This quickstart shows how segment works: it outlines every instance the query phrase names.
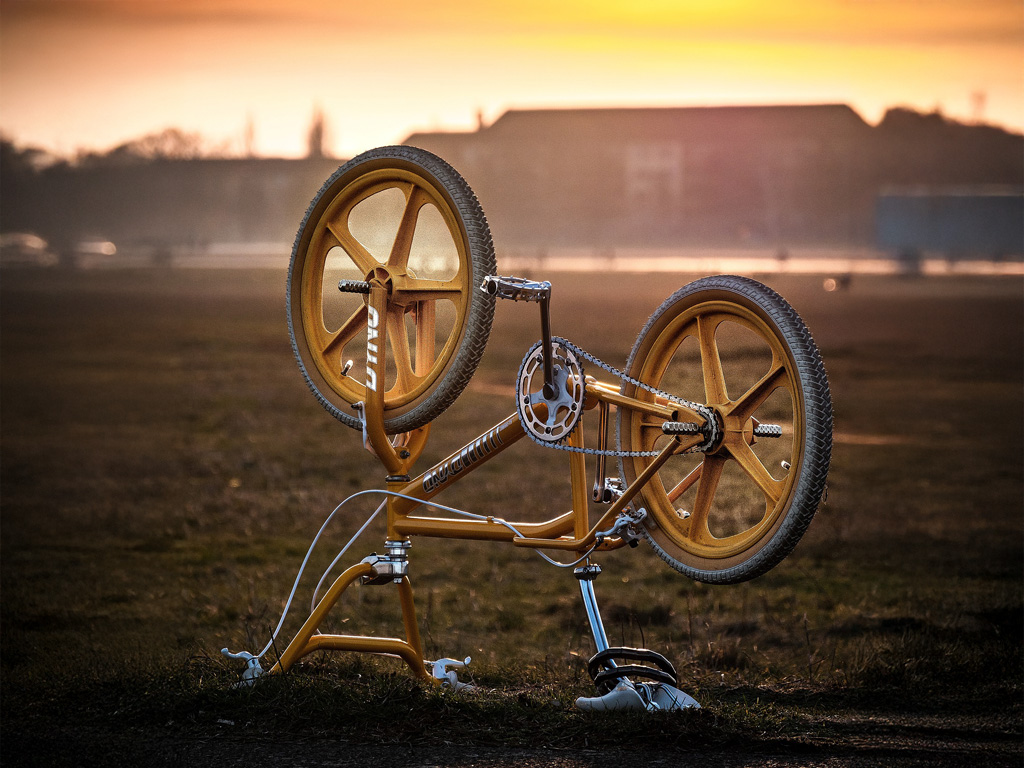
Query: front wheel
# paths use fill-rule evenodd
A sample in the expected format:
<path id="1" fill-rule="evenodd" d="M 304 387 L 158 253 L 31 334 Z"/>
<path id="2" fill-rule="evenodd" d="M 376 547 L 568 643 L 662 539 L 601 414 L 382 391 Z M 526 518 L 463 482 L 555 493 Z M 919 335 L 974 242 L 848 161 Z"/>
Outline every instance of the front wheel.
<path id="1" fill-rule="evenodd" d="M 321 404 L 340 421 L 358 430 L 362 424 L 353 406 L 365 401 L 370 362 L 384 357 L 383 425 L 388 434 L 407 432 L 429 423 L 454 402 L 472 377 L 486 344 L 494 310 L 494 297 L 478 289 L 482 278 L 496 272 L 493 247 L 485 216 L 470 187 L 454 169 L 438 157 L 418 148 L 399 146 L 371 150 L 344 164 L 324 185 L 310 205 L 296 238 L 287 277 L 287 319 L 293 350 L 306 381 Z M 385 316 L 376 320 L 386 328 L 387 348 L 378 350 L 376 324 L 371 324 L 366 294 L 339 290 L 339 285 L 367 281 L 372 277 L 385 279 L 389 292 Z"/>
<path id="2" fill-rule="evenodd" d="M 655 311 L 637 338 L 627 363 L 627 374 L 660 392 L 707 406 L 714 412 L 721 437 L 703 453 L 675 455 L 640 492 L 647 511 L 645 533 L 654 550 L 672 567 L 697 581 L 721 584 L 739 583 L 767 572 L 791 552 L 807 528 L 823 496 L 831 454 L 832 405 L 826 373 L 814 341 L 800 317 L 782 297 L 757 281 L 733 276 L 703 278 L 679 290 Z M 670 438 L 662 434 L 661 421 L 640 410 L 620 408 L 617 434 L 620 450 L 636 453 L 660 450 Z M 619 460 L 625 483 L 632 483 L 652 459 L 648 456 L 629 456 Z M 661 396 L 626 382 L 622 394 L 642 400 L 666 402 Z"/>

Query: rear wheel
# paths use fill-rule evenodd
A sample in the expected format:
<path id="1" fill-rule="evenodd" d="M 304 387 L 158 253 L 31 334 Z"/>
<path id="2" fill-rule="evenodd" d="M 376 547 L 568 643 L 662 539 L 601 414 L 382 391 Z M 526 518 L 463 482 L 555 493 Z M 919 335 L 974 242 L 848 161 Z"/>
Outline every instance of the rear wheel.
<path id="1" fill-rule="evenodd" d="M 645 534 L 658 554 L 677 570 L 701 582 L 726 584 L 750 580 L 775 566 L 792 551 L 813 517 L 824 491 L 831 453 L 832 411 L 827 377 L 817 349 L 803 321 L 782 297 L 758 282 L 743 277 L 721 276 L 702 279 L 679 290 L 656 310 L 639 335 L 627 363 L 628 375 L 671 395 L 710 406 L 718 422 L 720 437 L 706 452 L 673 456 L 640 492 L 647 511 Z M 618 435 L 620 450 L 634 452 L 660 450 L 670 438 L 663 435 L 659 419 L 625 407 L 619 412 Z M 625 482 L 632 483 L 652 458 L 636 455 L 619 460 Z M 623 393 L 652 402 L 658 396 L 627 383 Z"/>
<path id="2" fill-rule="evenodd" d="M 496 273 L 492 242 L 484 213 L 468 185 L 452 167 L 431 153 L 411 147 L 386 147 L 366 152 L 342 166 L 324 185 L 310 205 L 295 241 L 288 274 L 287 315 L 293 350 L 306 381 L 322 405 L 339 420 L 357 429 L 362 425 L 352 406 L 366 399 L 368 297 L 364 294 L 338 291 L 339 280 L 366 281 L 372 276 L 389 284 L 386 326 L 384 409 L 384 429 L 389 433 L 406 432 L 430 422 L 450 406 L 467 385 L 483 353 L 493 316 L 494 298 L 478 288 L 484 276 Z"/>

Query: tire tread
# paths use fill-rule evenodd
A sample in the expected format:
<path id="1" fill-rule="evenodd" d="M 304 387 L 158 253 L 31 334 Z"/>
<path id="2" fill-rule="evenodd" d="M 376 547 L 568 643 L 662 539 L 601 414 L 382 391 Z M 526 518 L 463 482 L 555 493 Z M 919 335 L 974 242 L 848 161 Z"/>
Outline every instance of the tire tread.
<path id="1" fill-rule="evenodd" d="M 324 198 L 338 180 L 362 164 L 383 159 L 396 159 L 414 164 L 438 181 L 450 196 L 465 229 L 470 253 L 470 284 L 475 287 L 485 276 L 497 272 L 493 243 L 486 217 L 477 198 L 463 177 L 443 159 L 423 149 L 409 146 L 387 146 L 367 151 L 344 164 L 326 180 L 309 205 L 295 237 L 286 283 L 286 309 L 291 347 L 305 381 L 319 403 L 338 420 L 354 429 L 362 429 L 361 421 L 354 415 L 343 411 L 320 391 L 309 374 L 298 345 L 292 317 L 292 272 L 300 262 L 300 251 L 303 234 Z M 389 434 L 411 431 L 434 420 L 450 407 L 464 390 L 475 372 L 487 344 L 494 312 L 495 298 L 481 291 L 472 290 L 462 341 L 449 370 L 420 403 L 402 415 L 389 418 L 385 412 L 384 427 Z"/>
<path id="2" fill-rule="evenodd" d="M 794 358 L 804 396 L 805 414 L 804 459 L 791 503 L 784 520 L 770 541 L 741 563 L 722 570 L 701 569 L 683 563 L 664 550 L 645 527 L 645 538 L 659 556 L 671 567 L 697 581 L 712 584 L 735 584 L 758 577 L 776 566 L 791 553 L 808 528 L 824 494 L 830 464 L 833 424 L 832 402 L 826 371 L 819 351 L 808 328 L 793 307 L 774 290 L 753 279 L 730 274 L 699 279 L 678 290 L 653 313 L 639 334 L 627 361 L 626 369 L 630 370 L 645 337 L 663 314 L 670 311 L 681 300 L 703 291 L 732 292 L 757 305 L 768 314 Z M 620 419 L 619 426 L 620 449 L 622 433 Z M 620 458 L 620 471 L 624 471 Z"/>

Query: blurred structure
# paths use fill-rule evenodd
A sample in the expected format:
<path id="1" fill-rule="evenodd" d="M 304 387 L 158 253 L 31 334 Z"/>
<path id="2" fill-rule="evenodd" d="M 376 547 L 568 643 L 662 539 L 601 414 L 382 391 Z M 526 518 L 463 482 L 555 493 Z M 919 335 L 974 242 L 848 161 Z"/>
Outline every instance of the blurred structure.
<path id="1" fill-rule="evenodd" d="M 829 242 L 860 243 L 870 241 L 873 200 L 866 153 L 872 128 L 846 106 L 555 110 L 509 111 L 489 127 L 469 134 L 415 134 L 406 141 L 442 154 L 461 171 L 480 196 L 498 239 L 521 244 L 659 246 L 754 246 Z"/>
<path id="2" fill-rule="evenodd" d="M 172 254 L 206 252 L 228 243 L 242 251 L 252 251 L 253 245 L 286 255 L 310 199 L 338 165 L 338 159 L 317 157 L 294 160 L 249 158 L 153 159 L 106 157 L 85 159 L 75 164 L 58 163 L 35 172 L 14 161 L 4 162 L 0 183 L 0 228 L 5 232 L 29 232 L 43 236 L 66 263 L 82 256 L 82 244 L 98 240 L 111 241 L 123 258 L 137 258 L 166 263 Z M 13 154 L 5 147 L 5 159 Z"/>
<path id="3" fill-rule="evenodd" d="M 324 148 L 326 136 L 326 121 L 323 113 L 321 109 L 317 108 L 314 113 L 307 136 L 307 157 L 313 159 L 320 159 L 328 156 Z"/>
<path id="4" fill-rule="evenodd" d="M 489 126 L 481 120 L 474 131 L 414 133 L 405 142 L 440 154 L 465 176 L 485 206 L 499 249 L 581 248 L 597 254 L 619 248 L 708 248 L 764 250 L 785 255 L 790 248 L 922 250 L 937 250 L 950 257 L 1021 257 L 1020 240 L 993 239 L 994 231 L 1021 231 L 1019 216 L 1024 185 L 1024 137 L 992 126 L 959 124 L 937 115 L 894 108 L 874 127 L 844 104 L 758 107 L 510 110 Z M 323 125 L 315 116 L 309 137 L 310 156 L 301 160 L 201 157 L 196 137 L 171 131 L 73 162 L 40 163 L 38 153 L 3 142 L 0 182 L 0 230 L 39 234 L 57 253 L 71 253 L 83 241 L 112 241 L 120 255 L 137 253 L 158 260 L 179 252 L 213 252 L 221 244 L 261 245 L 285 255 L 310 200 L 341 161 L 323 156 Z M 993 189 L 1010 202 L 1005 211 L 991 207 Z M 955 211 L 937 203 L 955 189 Z M 911 213 L 929 195 L 929 216 Z"/>
<path id="5" fill-rule="evenodd" d="M 461 170 L 480 197 L 499 241 L 526 246 L 536 245 L 763 248 L 776 249 L 805 246 L 890 248 L 889 240 L 876 240 L 876 213 L 880 195 L 894 185 L 955 186 L 965 195 L 997 185 L 1019 200 L 1024 183 L 1024 137 L 986 126 L 967 126 L 905 110 L 891 110 L 877 127 L 872 127 L 845 105 L 509 111 L 492 125 L 467 133 L 423 133 L 411 135 L 406 142 L 437 152 Z M 986 237 L 979 238 L 976 248 L 958 247 L 963 254 L 985 250 Z M 961 217 L 955 226 L 973 227 L 975 220 Z M 960 231 L 959 239 L 969 242 L 973 233 Z"/>
<path id="6" fill-rule="evenodd" d="M 1007 187 L 944 188 L 938 187 L 887 188 L 879 194 L 876 212 L 877 237 L 880 247 L 895 253 L 904 261 L 913 261 L 926 252 L 941 252 L 951 257 L 966 258 L 977 256 L 1000 258 L 1024 253 L 1024 194 Z"/>

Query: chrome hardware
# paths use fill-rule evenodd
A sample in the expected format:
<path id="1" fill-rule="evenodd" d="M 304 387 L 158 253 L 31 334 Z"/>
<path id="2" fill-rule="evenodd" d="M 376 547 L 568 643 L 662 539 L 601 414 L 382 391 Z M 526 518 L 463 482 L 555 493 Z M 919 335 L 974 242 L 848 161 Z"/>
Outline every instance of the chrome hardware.
<path id="1" fill-rule="evenodd" d="M 367 585 L 375 585 L 384 584 L 390 581 L 398 583 L 408 574 L 408 551 L 412 543 L 408 541 L 385 541 L 386 555 L 380 555 L 374 553 L 360 561 L 369 564 L 373 567 L 374 574 L 362 577 L 362 584 Z"/>
<path id="2" fill-rule="evenodd" d="M 345 280 L 341 280 L 338 285 L 339 292 L 367 294 L 370 292 L 370 286 L 369 282 L 363 281 Z"/>
<path id="3" fill-rule="evenodd" d="M 594 563 L 574 569 L 574 574 L 579 581 L 588 621 L 593 634 L 597 653 L 591 660 L 592 664 L 597 660 L 602 676 L 611 680 L 614 687 L 596 697 L 581 697 L 576 700 L 576 707 L 586 711 L 600 711 L 626 709 L 653 711 L 667 711 L 701 707 L 697 701 L 668 682 L 635 682 L 624 676 L 614 682 L 617 668 L 622 675 L 643 671 L 648 679 L 655 676 L 665 679 L 676 677 L 674 669 L 667 659 L 644 649 L 610 649 L 597 603 L 593 582 L 601 572 L 601 567 Z M 661 661 L 657 666 L 672 671 L 670 675 L 651 675 L 660 670 L 627 666 L 620 669 L 615 657 L 627 660 L 640 658 L 646 660 L 656 657 Z"/>
<path id="4" fill-rule="evenodd" d="M 341 371 L 341 375 L 346 376 L 353 366 L 353 360 L 349 360 L 344 363 Z"/>
<path id="5" fill-rule="evenodd" d="M 585 711 L 643 710 L 648 712 L 663 711 L 674 711 L 691 708 L 699 710 L 700 704 L 692 697 L 674 686 L 663 683 L 635 683 L 625 677 L 610 691 L 602 696 L 594 697 L 579 697 L 575 703 L 578 708 Z"/>
<path id="6" fill-rule="evenodd" d="M 598 497 L 598 485 L 595 483 L 594 496 L 594 500 L 603 503 L 612 503 L 622 496 L 625 490 L 626 486 L 625 482 L 619 477 L 605 477 L 600 480 L 601 497 Z"/>
<path id="7" fill-rule="evenodd" d="M 647 510 L 641 507 L 634 512 L 628 506 L 617 517 L 611 528 L 596 534 L 597 544 L 603 543 L 604 539 L 614 536 L 619 536 L 632 546 L 636 546 L 641 534 L 640 525 L 647 515 Z"/>
<path id="8" fill-rule="evenodd" d="M 459 660 L 447 658 L 443 658 L 433 662 L 425 662 L 430 667 L 432 677 L 442 682 L 443 685 L 449 686 L 456 690 L 472 689 L 475 686 L 459 682 L 457 678 L 456 669 L 462 669 L 468 667 L 471 661 L 471 657 L 466 656 L 464 660 Z"/>
<path id="9" fill-rule="evenodd" d="M 589 624 L 591 628 L 595 643 L 598 652 L 604 651 L 609 647 L 607 638 L 594 592 L 593 582 L 602 570 L 598 564 L 589 564 L 575 569 L 574 574 L 579 582 Z"/>
<path id="10" fill-rule="evenodd" d="M 555 378 L 549 309 L 551 290 L 551 283 L 547 281 L 538 282 L 512 276 L 502 276 L 490 275 L 485 277 L 480 287 L 486 293 L 498 298 L 538 302 L 540 305 L 544 377 L 543 393 L 545 398 L 554 399 L 558 394 Z"/>
<path id="11" fill-rule="evenodd" d="M 582 415 L 585 389 L 582 367 L 574 353 L 562 345 L 560 339 L 554 339 L 550 357 L 556 361 L 553 367 L 553 384 L 549 393 L 546 372 L 542 376 L 541 368 L 546 367 L 550 360 L 542 341 L 535 344 L 526 357 L 520 369 L 516 391 L 517 411 L 524 430 L 534 439 L 543 443 L 558 443 L 573 431 Z M 543 410 L 537 409 L 540 404 L 544 406 Z"/>
<path id="12" fill-rule="evenodd" d="M 756 425 L 753 430 L 753 435 L 756 437 L 773 438 L 778 438 L 782 436 L 782 430 L 781 426 L 773 424 L 766 424 L 762 423 Z"/>
<path id="13" fill-rule="evenodd" d="M 483 279 L 480 289 L 490 295 L 503 299 L 531 301 L 541 301 L 550 298 L 551 283 L 547 281 L 533 281 L 512 276 L 505 276 L 489 275 Z"/>
<path id="14" fill-rule="evenodd" d="M 593 491 L 593 500 L 599 503 L 611 503 L 613 496 L 611 489 L 606 486 L 609 479 L 605 477 L 606 455 L 607 449 L 609 412 L 610 408 L 608 403 L 602 400 L 599 405 L 598 447 L 596 475 L 596 479 Z"/>
<path id="15" fill-rule="evenodd" d="M 701 425 L 693 422 L 687 422 L 667 421 L 662 424 L 662 430 L 665 435 L 699 435 L 703 433 Z"/>
<path id="16" fill-rule="evenodd" d="M 239 682 L 235 684 L 236 689 L 253 685 L 259 677 L 263 676 L 265 672 L 260 663 L 260 658 L 246 651 L 235 653 L 230 652 L 228 648 L 222 648 L 221 652 L 226 658 L 246 661 L 246 667 Z"/>

